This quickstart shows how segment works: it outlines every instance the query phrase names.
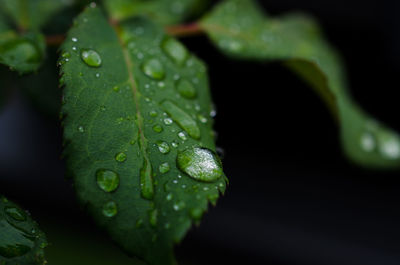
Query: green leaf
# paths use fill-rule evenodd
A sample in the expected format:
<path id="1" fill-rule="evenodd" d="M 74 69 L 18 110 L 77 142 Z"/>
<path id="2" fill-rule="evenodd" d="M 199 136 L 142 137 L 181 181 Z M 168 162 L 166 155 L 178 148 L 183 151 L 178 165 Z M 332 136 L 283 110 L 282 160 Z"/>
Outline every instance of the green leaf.
<path id="1" fill-rule="evenodd" d="M 117 26 L 111 26 L 100 10 L 92 6 L 77 18 L 75 25 L 69 32 L 66 41 L 62 46 L 61 71 L 64 84 L 64 105 L 62 106 L 66 160 L 68 170 L 73 176 L 78 197 L 99 224 L 107 229 L 111 236 L 126 250 L 152 264 L 174 264 L 172 251 L 174 242 L 179 242 L 190 228 L 193 221 L 199 221 L 209 202 L 215 203 L 220 191 L 224 192 L 226 185 L 220 162 L 215 153 L 212 128 L 212 120 L 209 116 L 212 110 L 206 68 L 202 62 L 188 52 L 181 43 L 165 35 L 162 29 L 141 18 L 132 19 Z M 182 82 L 192 87 L 190 97 L 186 93 L 180 94 L 178 88 Z"/>
<path id="2" fill-rule="evenodd" d="M 209 0 L 152 0 L 150 1 L 146 0 L 102 0 L 111 17 L 115 20 L 121 20 L 139 15 L 145 15 L 162 24 L 172 24 L 184 21 L 186 19 L 202 11 L 208 4 Z"/>
<path id="3" fill-rule="evenodd" d="M 319 28 L 314 21 L 307 16 L 296 14 L 289 14 L 278 19 L 269 17 L 263 13 L 257 4 L 249 0 L 226 0 L 221 3 L 200 22 L 200 27 L 207 32 L 211 39 L 221 51 L 231 58 L 242 60 L 262 61 L 281 60 L 292 70 L 307 81 L 324 100 L 339 123 L 340 127 L 341 140 L 344 151 L 351 160 L 365 167 L 386 168 L 398 168 L 400 164 L 400 140 L 399 135 L 366 114 L 353 100 L 348 92 L 344 69 L 339 55 L 323 38 Z"/>
<path id="4" fill-rule="evenodd" d="M 47 245 L 46 237 L 43 232 L 40 231 L 36 222 L 32 220 L 29 214 L 17 206 L 16 204 L 9 201 L 4 197 L 0 197 L 0 265 L 16 265 L 20 264 L 27 265 L 39 265 L 46 264 L 44 257 L 44 249 Z"/>
<path id="5" fill-rule="evenodd" d="M 9 17 L 13 19 L 18 28 L 25 30 L 37 30 L 41 28 L 47 21 L 59 11 L 64 8 L 70 6 L 74 3 L 74 0 L 0 0 L 0 5 L 3 10 Z"/>
<path id="6" fill-rule="evenodd" d="M 40 65 L 44 57 L 44 50 L 45 45 L 44 38 L 41 34 L 33 32 L 23 33 L 25 34 L 19 34 L 8 25 L 0 13 L 0 63 L 9 66 L 11 70 L 15 70 L 22 74 L 36 70 Z"/>

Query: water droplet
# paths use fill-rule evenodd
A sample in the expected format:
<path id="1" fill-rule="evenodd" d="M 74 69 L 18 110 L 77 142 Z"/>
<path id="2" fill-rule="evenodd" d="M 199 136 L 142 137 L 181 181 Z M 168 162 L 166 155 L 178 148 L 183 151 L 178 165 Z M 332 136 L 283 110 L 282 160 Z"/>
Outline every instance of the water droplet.
<path id="1" fill-rule="evenodd" d="M 165 118 L 164 120 L 164 124 L 167 125 L 171 125 L 173 122 L 174 121 L 170 118 Z"/>
<path id="2" fill-rule="evenodd" d="M 98 186 L 104 191 L 106 192 L 110 192 L 114 191 L 118 188 L 119 184 L 119 178 L 118 174 L 113 171 L 105 169 L 98 169 L 96 173 L 96 178 Z"/>
<path id="3" fill-rule="evenodd" d="M 379 141 L 379 146 L 378 144 L 379 151 L 382 155 L 383 156 L 388 159 L 398 159 L 400 156 L 400 142 L 398 137 L 394 135 L 392 135 L 388 133 L 380 132 L 378 137 Z"/>
<path id="4" fill-rule="evenodd" d="M 157 219 L 158 213 L 157 209 L 154 209 L 150 211 L 149 214 L 149 222 L 151 226 L 156 227 L 157 223 Z"/>
<path id="5" fill-rule="evenodd" d="M 88 66 L 95 67 L 100 67 L 102 63 L 102 60 L 99 54 L 95 51 L 91 49 L 82 49 L 81 52 L 81 58 Z"/>
<path id="6" fill-rule="evenodd" d="M 174 194 L 171 193 L 167 194 L 166 199 L 167 201 L 171 201 L 173 199 L 173 195 Z"/>
<path id="7" fill-rule="evenodd" d="M 188 99 L 192 99 L 196 98 L 196 90 L 192 84 L 188 81 L 186 80 L 182 80 L 178 83 L 177 88 L 177 90 L 181 96 Z"/>
<path id="8" fill-rule="evenodd" d="M 203 210 L 199 208 L 194 208 L 190 210 L 190 217 L 195 220 L 197 221 L 201 220 L 201 218 L 203 214 Z"/>
<path id="9" fill-rule="evenodd" d="M 73 46 L 72 49 L 73 51 L 77 51 L 77 47 Z"/>
<path id="10" fill-rule="evenodd" d="M 78 126 L 78 130 L 81 134 L 82 133 L 85 131 L 83 126 Z"/>
<path id="11" fill-rule="evenodd" d="M 100 77 L 100 73 L 96 73 L 95 75 L 97 79 L 98 78 Z"/>
<path id="12" fill-rule="evenodd" d="M 119 162 L 123 162 L 126 161 L 127 157 L 127 155 L 125 153 L 121 152 L 117 154 L 116 153 L 115 160 Z"/>
<path id="13" fill-rule="evenodd" d="M 208 119 L 207 121 L 207 118 L 200 114 L 198 116 L 198 120 L 202 123 L 207 123 Z"/>
<path id="14" fill-rule="evenodd" d="M 160 173 L 164 173 L 163 174 L 168 172 L 170 170 L 170 166 L 169 163 L 165 162 L 166 163 L 162 163 L 159 167 L 159 168 Z"/>
<path id="15" fill-rule="evenodd" d="M 24 221 L 26 220 L 26 216 L 25 212 L 18 208 L 14 207 L 5 207 L 5 210 L 6 214 L 12 218 L 17 221 Z"/>
<path id="16" fill-rule="evenodd" d="M 157 117 L 158 113 L 157 112 L 153 110 L 154 111 L 150 111 L 149 115 L 152 117 Z"/>
<path id="17" fill-rule="evenodd" d="M 199 139 L 201 135 L 200 129 L 199 128 L 195 120 L 192 119 L 191 116 L 184 111 L 176 105 L 170 101 L 166 99 L 161 105 L 162 108 L 170 115 L 172 119 L 194 139 Z"/>
<path id="18" fill-rule="evenodd" d="M 179 146 L 178 142 L 174 141 L 171 143 L 171 145 L 173 148 L 177 148 Z"/>
<path id="19" fill-rule="evenodd" d="M 161 133 L 163 130 L 162 126 L 161 126 L 157 124 L 158 125 L 154 125 L 153 127 L 153 131 L 158 132 L 156 133 Z"/>
<path id="20" fill-rule="evenodd" d="M 107 217 L 111 217 L 115 216 L 118 212 L 117 204 L 115 202 L 111 201 L 104 204 L 102 211 L 103 215 Z"/>
<path id="21" fill-rule="evenodd" d="M 186 205 L 185 204 L 183 201 L 178 201 L 180 202 L 177 202 L 173 204 L 173 208 L 175 211 L 179 211 L 185 208 Z"/>
<path id="22" fill-rule="evenodd" d="M 210 150 L 205 148 L 196 147 L 192 147 L 178 153 L 177 160 L 177 164 L 178 168 L 194 179 L 201 181 L 210 182 L 214 181 L 220 178 L 223 174 L 222 166 L 220 161 L 214 153 Z"/>
<path id="23" fill-rule="evenodd" d="M 143 226 L 143 219 L 138 219 L 136 222 L 136 228 L 139 228 Z"/>
<path id="24" fill-rule="evenodd" d="M 113 89 L 115 92 L 119 92 L 120 91 L 120 87 L 116 85 L 116 86 L 113 87 Z"/>
<path id="25" fill-rule="evenodd" d="M 189 54 L 187 50 L 184 45 L 183 45 L 178 41 L 172 38 L 167 38 L 163 41 L 162 46 L 163 50 L 169 58 L 177 64 L 181 66 L 184 64 L 187 59 Z"/>
<path id="26" fill-rule="evenodd" d="M 152 174 L 153 173 L 151 163 L 145 159 L 143 163 L 143 166 L 140 171 L 140 180 L 141 194 L 143 198 L 150 200 L 153 198 L 154 194 L 154 186 Z"/>
<path id="27" fill-rule="evenodd" d="M 70 40 L 72 40 L 72 42 L 77 42 L 78 40 L 78 39 L 74 37 Z"/>
<path id="28" fill-rule="evenodd" d="M 162 141 L 158 141 L 157 144 L 158 148 L 161 153 L 166 154 L 169 152 L 170 152 L 170 148 L 167 142 Z"/>
<path id="29" fill-rule="evenodd" d="M 207 197 L 210 202 L 214 205 L 216 205 L 217 200 L 219 196 L 218 193 L 212 193 L 214 194 L 209 194 Z"/>
<path id="30" fill-rule="evenodd" d="M 376 143 L 375 138 L 373 134 L 369 132 L 364 132 L 366 133 L 363 133 L 360 139 L 360 143 L 363 150 L 367 152 L 370 152 L 374 150 L 376 146 Z"/>
<path id="31" fill-rule="evenodd" d="M 161 62 L 157 59 L 153 58 L 146 61 L 142 66 L 142 71 L 149 77 L 154 79 L 159 80 L 163 79 L 165 76 L 165 71 L 163 66 Z"/>
<path id="32" fill-rule="evenodd" d="M 186 141 L 187 139 L 187 137 L 185 133 L 184 132 L 180 132 L 179 131 L 178 136 L 181 140 Z"/>
<path id="33" fill-rule="evenodd" d="M 102 106 L 104 105 L 100 106 L 100 110 L 102 111 L 106 111 L 106 106 Z"/>

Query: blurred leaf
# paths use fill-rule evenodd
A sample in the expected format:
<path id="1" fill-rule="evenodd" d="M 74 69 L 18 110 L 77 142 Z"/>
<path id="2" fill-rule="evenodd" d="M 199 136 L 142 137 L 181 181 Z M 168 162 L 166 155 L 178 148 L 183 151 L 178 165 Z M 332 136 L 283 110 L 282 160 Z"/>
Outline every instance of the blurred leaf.
<path id="1" fill-rule="evenodd" d="M 323 39 L 319 28 L 314 21 L 307 16 L 296 14 L 287 15 L 278 19 L 269 17 L 262 12 L 262 8 L 250 0 L 226 0 L 221 3 L 200 22 L 200 27 L 208 33 L 211 39 L 223 53 L 232 58 L 243 60 L 262 61 L 281 60 L 292 70 L 307 81 L 323 99 L 339 122 L 343 149 L 349 158 L 362 166 L 384 168 L 400 167 L 400 140 L 399 135 L 366 114 L 356 105 L 349 95 L 343 65 L 337 52 Z"/>
<path id="2" fill-rule="evenodd" d="M 0 0 L 0 5 L 3 10 L 16 24 L 20 29 L 28 30 L 38 30 L 53 16 L 60 10 L 68 6 L 71 6 L 74 2 L 74 0 Z"/>
<path id="3" fill-rule="evenodd" d="M 59 115 L 61 104 L 61 88 L 59 87 L 57 63 L 58 55 L 56 49 L 48 49 L 48 56 L 43 65 L 36 73 L 32 73 L 19 78 L 15 81 L 20 85 L 21 90 L 26 94 L 31 101 L 34 107 L 47 116 L 57 119 Z"/>
<path id="4" fill-rule="evenodd" d="M 112 18 L 116 20 L 121 20 L 139 15 L 147 15 L 152 19 L 162 24 L 172 24 L 181 22 L 190 17 L 203 11 L 208 4 L 209 0 L 137 0 L 103 0 L 104 5 Z"/>
<path id="5" fill-rule="evenodd" d="M 111 235 L 125 250 L 136 255 L 151 264 L 173 264 L 173 243 L 181 240 L 194 221 L 199 221 L 209 202 L 215 203 L 226 184 L 219 159 L 214 153 L 215 149 L 212 133 L 212 119 L 208 116 L 212 110 L 205 65 L 189 53 L 183 45 L 174 39 L 167 37 L 161 29 L 142 18 L 133 19 L 118 26 L 111 26 L 98 8 L 89 8 L 76 19 L 75 26 L 69 31 L 66 41 L 62 46 L 61 67 L 62 81 L 65 85 L 63 106 L 64 124 L 65 153 L 68 170 L 72 173 L 79 199 L 101 226 L 106 228 Z"/>
<path id="6" fill-rule="evenodd" d="M 17 205 L 9 201 L 5 197 L 0 197 L 0 264 L 3 265 L 41 265 L 46 263 L 44 256 L 44 249 L 47 245 L 46 237 L 43 232 L 40 231 L 36 222 L 32 220 L 28 213 L 19 208 Z"/>

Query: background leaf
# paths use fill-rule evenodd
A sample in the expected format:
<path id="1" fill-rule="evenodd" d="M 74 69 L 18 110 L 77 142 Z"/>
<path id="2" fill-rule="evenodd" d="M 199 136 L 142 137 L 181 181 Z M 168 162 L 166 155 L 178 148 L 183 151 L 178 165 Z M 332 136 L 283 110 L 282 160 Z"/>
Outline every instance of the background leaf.
<path id="1" fill-rule="evenodd" d="M 150 264 L 172 264 L 174 260 L 172 253 L 173 243 L 181 240 L 190 227 L 193 220 L 199 221 L 209 202 L 215 203 L 220 193 L 225 191 L 225 181 L 219 160 L 213 152 L 215 149 L 210 114 L 212 110 L 205 65 L 188 52 L 184 46 L 177 41 L 166 36 L 161 29 L 141 18 L 134 19 L 113 27 L 108 22 L 99 9 L 91 6 L 76 21 L 62 47 L 61 65 L 62 81 L 65 85 L 64 94 L 64 103 L 62 107 L 67 168 L 73 176 L 78 197 L 99 224 L 107 229 L 111 235 L 124 249 L 142 258 Z"/>
<path id="2" fill-rule="evenodd" d="M 116 20 L 120 20 L 139 15 L 145 15 L 162 24 L 172 24 L 184 21 L 186 19 L 192 16 L 200 13 L 208 6 L 209 0 L 153 0 L 149 1 L 143 0 L 103 0 L 104 5 L 112 18 Z"/>
<path id="3" fill-rule="evenodd" d="M 36 222 L 32 220 L 28 213 L 19 208 L 16 204 L 9 201 L 4 197 L 0 197 L 0 265 L 13 265 L 22 264 L 26 265 L 45 264 L 44 253 L 44 249 L 47 245 L 47 242 L 44 233 L 40 231 Z"/>
<path id="4" fill-rule="evenodd" d="M 254 2 L 250 0 L 227 0 L 218 5 L 201 21 L 200 25 L 209 35 L 211 39 L 223 53 L 235 59 L 259 61 L 282 60 L 291 69 L 308 82 L 325 101 L 338 121 L 340 126 L 341 140 L 343 148 L 350 159 L 359 164 L 367 167 L 390 168 L 396 168 L 400 166 L 400 140 L 399 135 L 366 114 L 358 106 L 352 99 L 348 91 L 343 65 L 337 52 L 322 38 L 320 30 L 314 21 L 307 16 L 299 14 L 289 14 L 278 19 L 269 17 L 262 12 L 260 7 Z"/>

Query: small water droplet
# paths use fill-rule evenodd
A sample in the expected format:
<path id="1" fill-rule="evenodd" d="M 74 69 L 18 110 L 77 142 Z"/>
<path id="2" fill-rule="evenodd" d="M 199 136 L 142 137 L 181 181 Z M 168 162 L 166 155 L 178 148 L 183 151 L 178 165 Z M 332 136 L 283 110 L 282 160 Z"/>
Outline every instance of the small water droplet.
<path id="1" fill-rule="evenodd" d="M 150 200 L 152 199 L 154 195 L 154 191 L 153 174 L 152 167 L 150 163 L 150 162 L 145 159 L 143 162 L 143 165 L 140 171 L 140 180 L 141 194 L 143 198 Z"/>
<path id="2" fill-rule="evenodd" d="M 192 99 L 196 98 L 196 90 L 192 84 L 188 81 L 186 80 L 182 80 L 178 83 L 177 88 L 177 90 L 181 96 L 188 99 Z"/>
<path id="3" fill-rule="evenodd" d="M 184 45 L 183 45 L 178 41 L 172 38 L 167 38 L 163 41 L 162 46 L 163 50 L 169 58 L 177 64 L 181 66 L 184 64 L 187 59 L 189 54 L 187 50 Z"/>
<path id="4" fill-rule="evenodd" d="M 81 134 L 82 133 L 85 131 L 83 126 L 78 126 L 78 130 Z"/>
<path id="5" fill-rule="evenodd" d="M 101 107 L 100 105 L 100 110 L 102 111 L 106 111 L 106 106 L 102 105 Z"/>
<path id="6" fill-rule="evenodd" d="M 123 162 L 126 161 L 127 157 L 127 155 L 125 153 L 121 152 L 117 154 L 116 153 L 115 160 L 119 162 Z"/>
<path id="7" fill-rule="evenodd" d="M 164 124 L 167 125 L 171 125 L 173 122 L 174 121 L 170 118 L 165 118 L 164 120 Z"/>
<path id="8" fill-rule="evenodd" d="M 372 133 L 368 132 L 364 132 L 366 133 L 363 133 L 360 139 L 360 142 L 362 149 L 366 151 L 366 152 L 370 152 L 374 150 L 376 146 L 376 143 L 375 138 Z"/>
<path id="9" fill-rule="evenodd" d="M 179 211 L 185 208 L 186 205 L 185 204 L 183 201 L 178 201 L 180 202 L 177 202 L 173 204 L 173 208 L 175 211 Z"/>
<path id="10" fill-rule="evenodd" d="M 157 144 L 158 148 L 161 153 L 166 154 L 170 152 L 170 148 L 167 142 L 163 141 L 158 141 Z"/>
<path id="11" fill-rule="evenodd" d="M 113 171 L 105 169 L 98 169 L 96 173 L 96 178 L 98 186 L 104 191 L 107 192 L 112 192 L 116 190 L 118 188 L 119 184 L 119 177 L 117 173 Z"/>
<path id="12" fill-rule="evenodd" d="M 149 77 L 158 80 L 163 79 L 165 76 L 165 71 L 163 66 L 161 62 L 157 59 L 153 58 L 146 61 L 145 62 L 142 66 L 142 71 Z"/>
<path id="13" fill-rule="evenodd" d="M 102 63 L 102 60 L 99 54 L 95 51 L 91 49 L 82 49 L 81 52 L 81 58 L 88 66 L 95 67 L 100 67 Z"/>
<path id="14" fill-rule="evenodd" d="M 74 37 L 70 39 L 73 41 L 71 42 L 77 42 L 78 40 L 78 39 Z"/>
<path id="15" fill-rule="evenodd" d="M 199 128 L 195 120 L 193 120 L 191 116 L 184 111 L 172 102 L 168 100 L 165 100 L 161 105 L 162 108 L 169 114 L 172 119 L 194 139 L 199 139 L 201 135 L 200 129 Z"/>
<path id="16" fill-rule="evenodd" d="M 180 132 L 179 131 L 178 136 L 181 140 L 186 141 L 187 139 L 187 137 L 185 133 L 184 132 Z"/>
<path id="17" fill-rule="evenodd" d="M 158 213 L 157 209 L 152 209 L 154 210 L 149 211 L 149 222 L 151 226 L 156 227 L 157 223 L 157 219 Z"/>
<path id="18" fill-rule="evenodd" d="M 102 211 L 103 215 L 106 217 L 113 217 L 118 213 L 118 209 L 117 204 L 113 201 L 111 201 L 104 204 Z"/>
<path id="19" fill-rule="evenodd" d="M 207 118 L 200 114 L 198 116 L 198 120 L 202 123 L 207 123 L 208 119 L 207 121 Z"/>
<path id="20" fill-rule="evenodd" d="M 163 174 L 168 172 L 170 170 L 170 166 L 168 162 L 164 162 L 166 163 L 162 163 L 159 167 L 159 168 L 160 173 L 164 173 Z"/>
<path id="21" fill-rule="evenodd" d="M 179 143 L 175 141 L 174 140 L 171 144 L 171 145 L 173 148 L 177 148 L 179 145 Z"/>
<path id="22" fill-rule="evenodd" d="M 196 147 L 192 147 L 178 153 L 177 160 L 177 164 L 178 168 L 194 179 L 201 181 L 207 182 L 211 182 L 216 180 L 220 178 L 223 174 L 222 166 L 220 161 L 214 153 L 210 150 L 205 148 Z"/>
<path id="23" fill-rule="evenodd" d="M 163 130 L 162 126 L 159 125 L 157 124 L 153 126 L 153 131 L 158 132 L 156 133 L 161 133 Z"/>
<path id="24" fill-rule="evenodd" d="M 150 111 L 149 115 L 152 117 L 157 117 L 158 115 L 157 111 L 151 110 L 153 111 Z"/>
<path id="25" fill-rule="evenodd" d="M 203 210 L 200 208 L 194 208 L 190 210 L 190 217 L 195 220 L 197 221 L 201 220 L 201 218 L 203 214 Z"/>
<path id="26" fill-rule="evenodd" d="M 24 221 L 26 220 L 26 216 L 25 212 L 18 208 L 14 207 L 5 207 L 5 210 L 6 214 L 12 218 L 17 221 Z"/>
<path id="27" fill-rule="evenodd" d="M 116 86 L 113 87 L 113 91 L 118 92 L 120 91 L 120 87 L 116 85 Z"/>
<path id="28" fill-rule="evenodd" d="M 77 51 L 77 47 L 73 46 L 72 49 L 73 51 Z"/>
<path id="29" fill-rule="evenodd" d="M 143 218 L 142 220 L 141 218 L 137 220 L 136 223 L 136 228 L 139 228 L 143 226 Z"/>
<path id="30" fill-rule="evenodd" d="M 167 201 L 171 201 L 173 199 L 173 195 L 174 194 L 171 193 L 167 194 L 166 199 Z"/>
<path id="31" fill-rule="evenodd" d="M 100 73 L 96 73 L 95 75 L 97 79 L 98 78 L 100 77 Z"/>

